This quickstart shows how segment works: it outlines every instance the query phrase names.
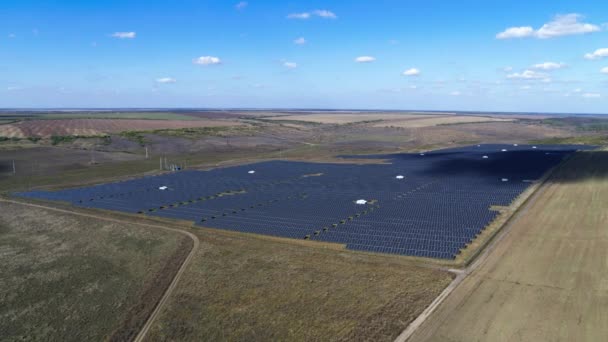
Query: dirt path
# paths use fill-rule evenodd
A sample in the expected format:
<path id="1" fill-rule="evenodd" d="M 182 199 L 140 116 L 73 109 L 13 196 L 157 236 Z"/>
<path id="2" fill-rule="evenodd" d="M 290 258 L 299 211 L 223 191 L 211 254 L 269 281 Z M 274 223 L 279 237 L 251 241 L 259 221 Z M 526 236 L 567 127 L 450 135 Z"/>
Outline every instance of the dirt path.
<path id="1" fill-rule="evenodd" d="M 588 341 L 604 340 L 608 333 L 605 319 L 608 314 L 608 231 L 605 227 L 608 186 L 608 178 L 593 173 L 601 161 L 586 154 L 567 164 L 558 174 L 562 176 L 543 186 L 510 223 L 502 241 L 472 268 L 471 272 L 418 328 L 410 334 L 410 341 Z M 603 168 L 608 169 L 607 157 Z"/>
<path id="2" fill-rule="evenodd" d="M 172 228 L 160 225 L 141 223 L 110 218 L 101 215 L 89 214 L 56 208 L 48 206 L 0 198 L 0 202 L 10 203 L 27 206 L 84 217 L 92 218 L 110 222 L 141 226 L 145 227 L 165 230 L 179 233 L 187 236 L 193 240 L 193 246 L 190 252 L 184 261 L 170 284 L 157 304 L 154 310 L 133 341 L 139 342 L 143 341 L 146 335 L 174 290 L 185 270 L 194 256 L 199 247 L 200 242 L 197 236 L 189 232 L 180 229 Z"/>

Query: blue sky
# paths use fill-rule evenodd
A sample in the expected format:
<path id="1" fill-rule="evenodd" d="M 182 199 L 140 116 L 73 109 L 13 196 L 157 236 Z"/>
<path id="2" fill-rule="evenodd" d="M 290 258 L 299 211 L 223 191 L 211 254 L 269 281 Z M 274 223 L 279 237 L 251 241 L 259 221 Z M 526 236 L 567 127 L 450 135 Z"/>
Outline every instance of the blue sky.
<path id="1" fill-rule="evenodd" d="M 6 0 L 0 12 L 0 107 L 210 107 L 400 109 L 571 112 L 608 112 L 608 2 L 543 0 L 530 2 L 466 1 L 246 1 L 95 1 Z"/>

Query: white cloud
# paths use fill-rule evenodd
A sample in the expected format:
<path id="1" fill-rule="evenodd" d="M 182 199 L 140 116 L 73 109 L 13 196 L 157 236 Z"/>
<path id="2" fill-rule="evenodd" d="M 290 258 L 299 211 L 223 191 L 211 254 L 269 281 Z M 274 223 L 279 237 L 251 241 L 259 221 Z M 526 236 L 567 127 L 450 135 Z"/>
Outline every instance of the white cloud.
<path id="1" fill-rule="evenodd" d="M 548 71 L 560 69 L 567 67 L 567 65 L 563 63 L 549 62 L 543 62 L 545 63 L 541 63 L 533 65 L 532 68 L 535 69 Z"/>
<path id="2" fill-rule="evenodd" d="M 360 56 L 355 59 L 355 62 L 360 63 L 368 63 L 373 62 L 377 59 L 375 57 L 369 56 Z"/>
<path id="3" fill-rule="evenodd" d="M 293 62 L 285 62 L 284 61 L 283 66 L 289 69 L 294 69 L 298 67 L 297 63 Z"/>
<path id="4" fill-rule="evenodd" d="M 600 72 L 604 74 L 608 74 L 608 67 L 605 67 L 601 69 Z"/>
<path id="5" fill-rule="evenodd" d="M 303 37 L 302 37 L 295 39 L 293 42 L 294 44 L 299 45 L 303 45 L 307 43 L 306 39 Z"/>
<path id="6" fill-rule="evenodd" d="M 509 66 L 507 66 L 503 68 L 502 71 L 505 72 L 509 72 L 513 71 L 513 67 Z"/>
<path id="7" fill-rule="evenodd" d="M 412 89 L 418 89 L 418 86 L 416 85 L 410 85 L 409 88 Z"/>
<path id="8" fill-rule="evenodd" d="M 533 28 L 529 26 L 524 26 L 526 27 L 513 27 L 509 28 L 504 31 L 497 34 L 496 37 L 498 39 L 502 39 L 521 38 L 533 36 L 535 32 Z"/>
<path id="9" fill-rule="evenodd" d="M 165 77 L 156 79 L 156 80 L 157 83 L 166 84 L 176 83 L 177 81 L 176 79 L 169 77 Z"/>
<path id="10" fill-rule="evenodd" d="M 572 91 L 575 93 L 581 93 L 583 90 L 581 88 L 577 88 Z"/>
<path id="11" fill-rule="evenodd" d="M 452 96 L 460 96 L 461 94 L 461 92 L 459 91 L 454 91 L 449 94 Z"/>
<path id="12" fill-rule="evenodd" d="M 8 86 L 7 89 L 7 91 L 18 91 L 23 89 L 23 87 L 19 86 Z"/>
<path id="13" fill-rule="evenodd" d="M 326 10 L 316 10 L 312 13 L 320 17 L 325 18 L 332 19 L 336 19 L 337 17 L 333 12 Z"/>
<path id="14" fill-rule="evenodd" d="M 10 33 L 9 35 L 8 33 L 8 38 L 12 39 L 17 37 L 16 36 L 14 33 Z"/>
<path id="15" fill-rule="evenodd" d="M 527 85 L 523 86 L 519 88 L 523 90 L 528 90 L 532 88 L 531 86 Z"/>
<path id="16" fill-rule="evenodd" d="M 311 16 L 311 14 L 307 12 L 303 12 L 305 13 L 293 13 L 288 15 L 287 18 L 290 19 L 309 19 Z"/>
<path id="17" fill-rule="evenodd" d="M 122 39 L 134 39 L 136 36 L 136 32 L 116 32 L 112 34 L 111 37 Z"/>
<path id="18" fill-rule="evenodd" d="M 220 58 L 212 56 L 202 56 L 198 58 L 193 60 L 194 64 L 207 66 L 208 65 L 218 65 L 222 63 L 220 59 Z"/>
<path id="19" fill-rule="evenodd" d="M 583 18 L 580 14 L 572 13 L 571 14 L 561 15 L 557 15 L 554 20 L 542 26 L 536 33 L 536 37 L 543 39 L 557 37 L 561 36 L 583 34 L 601 31 L 599 26 L 587 23 L 582 23 L 578 20 Z"/>
<path id="20" fill-rule="evenodd" d="M 548 75 L 544 73 L 540 73 L 532 70 L 526 70 L 520 73 L 514 73 L 507 75 L 507 78 L 512 79 L 534 80 L 544 80 L 549 79 Z"/>
<path id="21" fill-rule="evenodd" d="M 248 2 L 242 1 L 238 3 L 235 6 L 235 7 L 237 10 L 241 10 L 245 9 L 248 5 Z"/>
<path id="22" fill-rule="evenodd" d="M 505 39 L 518 38 L 535 37 L 541 39 L 545 39 L 563 36 L 583 34 L 591 33 L 601 31 L 600 26 L 592 24 L 579 22 L 584 17 L 579 14 L 572 13 L 568 14 L 555 16 L 553 20 L 545 24 L 537 30 L 530 26 L 512 27 L 496 35 L 496 39 Z"/>
<path id="23" fill-rule="evenodd" d="M 585 93 L 581 95 L 583 98 L 599 98 L 602 96 L 598 93 Z"/>
<path id="24" fill-rule="evenodd" d="M 592 60 L 601 59 L 607 57 L 608 57 L 608 48 L 601 48 L 599 49 L 598 49 L 592 53 L 588 53 L 583 56 L 587 59 Z"/>
<path id="25" fill-rule="evenodd" d="M 403 76 L 419 76 L 421 73 L 419 69 L 415 68 L 410 68 L 402 73 Z"/>
<path id="26" fill-rule="evenodd" d="M 337 19 L 337 16 L 332 12 L 328 10 L 314 10 L 314 11 L 298 13 L 293 13 L 288 15 L 287 18 L 290 19 L 300 19 L 304 20 L 309 19 L 313 16 L 316 16 L 321 18 L 330 19 Z"/>

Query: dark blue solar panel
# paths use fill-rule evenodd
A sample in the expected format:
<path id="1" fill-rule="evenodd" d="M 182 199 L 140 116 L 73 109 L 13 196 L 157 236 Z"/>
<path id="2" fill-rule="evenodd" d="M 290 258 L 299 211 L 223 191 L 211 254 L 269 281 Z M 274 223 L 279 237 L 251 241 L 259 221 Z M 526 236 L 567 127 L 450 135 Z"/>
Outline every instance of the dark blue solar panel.
<path id="1" fill-rule="evenodd" d="M 340 243 L 354 250 L 448 259 L 453 258 L 497 217 L 498 212 L 490 210 L 491 206 L 507 206 L 543 174 L 581 146 L 477 145 L 421 153 L 368 156 L 363 157 L 389 159 L 391 164 L 359 165 L 273 161 L 206 171 L 187 171 L 55 192 L 35 191 L 16 194 L 25 197 L 67 201 L 77 206 L 144 214 L 192 221 L 201 226 L 282 237 Z M 355 204 L 358 199 L 369 200 L 364 206 Z M 403 175 L 405 179 L 397 179 L 396 175 Z"/>

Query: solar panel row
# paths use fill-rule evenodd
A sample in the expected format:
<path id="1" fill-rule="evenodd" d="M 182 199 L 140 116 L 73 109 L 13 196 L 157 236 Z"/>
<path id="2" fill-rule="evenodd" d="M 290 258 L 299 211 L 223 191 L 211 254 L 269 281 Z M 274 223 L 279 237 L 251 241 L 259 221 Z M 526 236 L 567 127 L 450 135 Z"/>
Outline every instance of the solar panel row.
<path id="1" fill-rule="evenodd" d="M 203 226 L 251 233 L 345 244 L 348 249 L 436 258 L 453 258 L 479 235 L 499 214 L 490 207 L 508 205 L 548 170 L 581 146 L 478 145 L 426 152 L 422 154 L 403 154 L 368 156 L 362 158 L 390 159 L 390 164 L 360 165 L 275 161 L 204 171 L 187 171 L 55 192 L 35 191 L 17 194 L 26 197 L 66 201 L 78 206 L 152 215 L 191 221 Z M 365 199 L 367 204 L 356 204 L 358 199 Z"/>

